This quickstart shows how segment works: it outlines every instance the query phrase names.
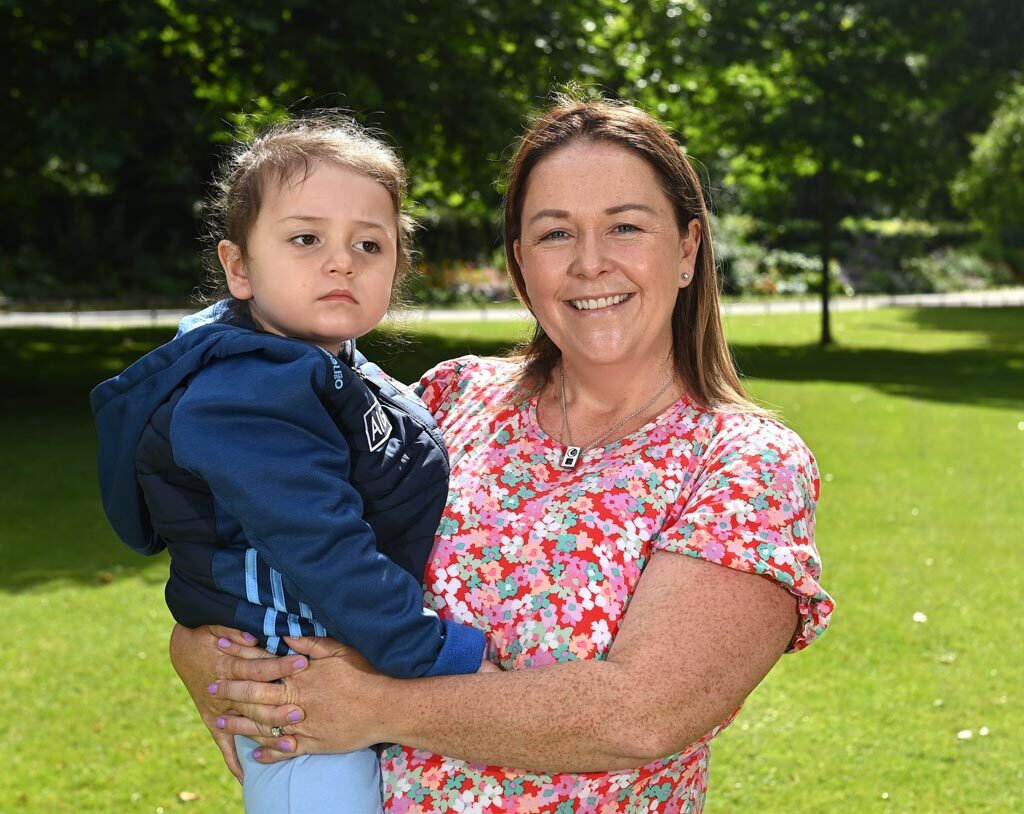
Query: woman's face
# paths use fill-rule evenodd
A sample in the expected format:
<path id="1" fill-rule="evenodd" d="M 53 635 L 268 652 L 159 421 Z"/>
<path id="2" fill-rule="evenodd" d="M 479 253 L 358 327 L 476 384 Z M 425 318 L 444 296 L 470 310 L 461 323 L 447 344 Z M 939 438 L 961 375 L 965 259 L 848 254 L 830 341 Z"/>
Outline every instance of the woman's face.
<path id="1" fill-rule="evenodd" d="M 521 269 L 532 310 L 548 337 L 560 348 L 567 364 L 617 365 L 624 368 L 667 360 L 672 350 L 671 316 L 679 289 L 691 283 L 700 239 L 699 222 L 692 220 L 685 235 L 679 232 L 671 203 L 661 189 L 655 170 L 636 153 L 612 143 L 579 141 L 568 145 L 538 161 L 527 181 L 521 224 L 521 237 L 512 247 Z"/>

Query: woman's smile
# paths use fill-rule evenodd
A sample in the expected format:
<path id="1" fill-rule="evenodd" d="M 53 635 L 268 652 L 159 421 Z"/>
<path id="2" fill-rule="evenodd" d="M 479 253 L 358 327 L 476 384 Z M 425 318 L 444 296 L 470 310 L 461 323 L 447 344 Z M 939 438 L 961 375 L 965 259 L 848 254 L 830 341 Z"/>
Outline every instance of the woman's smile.
<path id="1" fill-rule="evenodd" d="M 577 298 L 571 299 L 566 302 L 574 309 L 581 311 L 592 311 L 605 313 L 631 299 L 633 295 L 632 293 L 622 293 L 624 294 L 607 295 L 599 297 Z"/>

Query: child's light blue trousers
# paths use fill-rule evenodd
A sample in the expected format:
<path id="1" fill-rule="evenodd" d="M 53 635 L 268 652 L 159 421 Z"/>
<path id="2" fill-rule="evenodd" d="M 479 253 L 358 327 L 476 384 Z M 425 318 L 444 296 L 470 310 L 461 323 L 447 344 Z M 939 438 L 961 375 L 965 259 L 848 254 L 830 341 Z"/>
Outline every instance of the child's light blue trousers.
<path id="1" fill-rule="evenodd" d="M 274 764 L 260 764 L 251 757 L 258 744 L 246 737 L 235 736 L 236 749 L 244 772 L 243 793 L 246 814 L 382 814 L 380 773 L 378 755 L 372 750 L 366 749 L 344 754 L 304 755 Z"/>

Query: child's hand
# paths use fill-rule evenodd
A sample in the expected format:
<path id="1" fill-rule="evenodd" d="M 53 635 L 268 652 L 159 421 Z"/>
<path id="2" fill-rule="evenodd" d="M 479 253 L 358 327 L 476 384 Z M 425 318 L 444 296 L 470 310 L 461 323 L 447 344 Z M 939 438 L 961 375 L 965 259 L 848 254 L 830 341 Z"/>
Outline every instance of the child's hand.
<path id="1" fill-rule="evenodd" d="M 489 673 L 498 673 L 502 672 L 501 668 L 497 665 L 489 660 L 485 657 L 482 662 L 480 667 L 477 672 L 478 674 Z"/>

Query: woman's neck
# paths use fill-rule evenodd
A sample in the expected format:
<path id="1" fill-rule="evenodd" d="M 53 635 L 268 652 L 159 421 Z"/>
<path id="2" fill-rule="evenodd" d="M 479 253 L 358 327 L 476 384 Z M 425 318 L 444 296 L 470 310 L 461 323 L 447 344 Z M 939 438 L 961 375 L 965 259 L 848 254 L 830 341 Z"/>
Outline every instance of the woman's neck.
<path id="1" fill-rule="evenodd" d="M 577 409 L 590 416 L 613 415 L 621 416 L 639 407 L 656 395 L 675 374 L 672 357 L 669 355 L 641 366 L 631 365 L 610 365 L 576 364 L 564 358 L 553 371 L 551 387 L 554 395 L 561 401 L 561 378 L 564 373 L 566 405 Z M 669 386 L 675 399 L 679 394 L 679 388 Z"/>

